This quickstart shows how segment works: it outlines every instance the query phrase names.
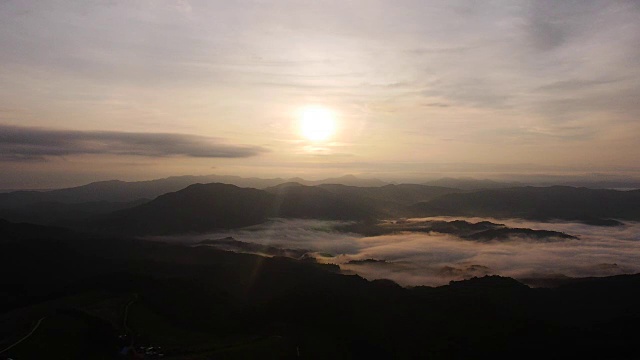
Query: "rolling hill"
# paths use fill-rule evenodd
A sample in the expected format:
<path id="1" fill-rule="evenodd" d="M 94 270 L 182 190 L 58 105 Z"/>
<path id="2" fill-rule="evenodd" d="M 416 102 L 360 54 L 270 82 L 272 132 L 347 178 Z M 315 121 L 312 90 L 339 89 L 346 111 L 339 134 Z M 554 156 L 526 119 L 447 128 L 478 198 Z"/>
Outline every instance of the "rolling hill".
<path id="1" fill-rule="evenodd" d="M 560 219 L 565 220 L 574 220 L 597 223 L 599 219 L 606 219 L 610 218 L 632 220 L 640 220 L 640 191 L 623 191 L 581 188 L 562 186 L 550 187 L 519 187 L 515 188 L 486 190 L 464 193 L 448 194 L 426 202 L 421 202 L 410 206 L 416 216 L 474 216 L 504 218 L 520 218 L 540 220 Z"/>
<path id="2" fill-rule="evenodd" d="M 152 199 L 163 194 L 180 190 L 197 183 L 210 183 L 214 182 L 230 184 L 242 187 L 248 187 L 261 189 L 288 182 L 296 182 L 310 186 L 325 184 L 342 184 L 352 186 L 381 186 L 387 184 L 377 179 L 364 179 L 349 175 L 342 177 L 311 181 L 298 178 L 289 179 L 277 178 L 265 179 L 253 177 L 245 178 L 237 176 L 219 175 L 204 175 L 202 176 L 177 176 L 154 180 L 129 182 L 117 180 L 101 181 L 75 187 L 45 191 L 16 191 L 5 193 L 0 193 L 0 209 L 14 208 L 42 202 L 75 203 L 98 202 L 102 201 L 115 202 L 129 202 L 144 199 Z"/>
<path id="3" fill-rule="evenodd" d="M 117 211 L 103 216 L 99 216 L 78 224 L 83 229 L 101 232 L 138 235 L 158 235 L 196 232 L 204 232 L 217 229 L 237 228 L 261 223 L 272 217 L 325 219 L 330 220 L 363 220 L 376 215 L 376 207 L 371 204 L 360 203 L 349 197 L 342 197 L 318 187 L 302 186 L 280 186 L 277 191 L 267 191 L 249 188 L 243 188 L 227 184 L 213 183 L 211 184 L 194 184 L 182 190 L 162 195 L 147 203 L 128 209 Z"/>

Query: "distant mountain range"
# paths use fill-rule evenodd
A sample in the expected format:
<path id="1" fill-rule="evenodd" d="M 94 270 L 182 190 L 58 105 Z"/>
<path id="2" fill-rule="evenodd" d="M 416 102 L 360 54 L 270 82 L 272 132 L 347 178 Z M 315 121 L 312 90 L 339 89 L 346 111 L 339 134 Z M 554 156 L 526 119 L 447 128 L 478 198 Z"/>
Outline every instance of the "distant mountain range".
<path id="1" fill-rule="evenodd" d="M 299 178 L 284 179 L 280 178 L 265 179 L 252 177 L 246 178 L 237 176 L 217 175 L 205 175 L 201 176 L 178 176 L 146 181 L 127 182 L 118 180 L 102 181 L 76 187 L 45 191 L 16 191 L 5 193 L 0 193 L 0 209 L 17 207 L 35 203 L 46 202 L 79 203 L 104 201 L 113 202 L 129 202 L 144 199 L 153 199 L 163 194 L 180 190 L 197 183 L 211 183 L 215 182 L 260 189 L 270 187 L 289 182 L 295 182 L 303 185 L 338 184 L 353 186 L 381 186 L 389 184 L 377 179 L 363 179 L 351 175 L 314 181 L 310 181 Z"/>
<path id="2" fill-rule="evenodd" d="M 0 218 L 15 222 L 26 222 L 44 225 L 63 225 L 80 219 L 84 219 L 93 216 L 110 213 L 119 210 L 133 207 L 148 202 L 150 199 L 140 199 L 135 201 L 123 202 L 96 201 L 80 203 L 46 202 L 28 203 L 24 205 L 11 208 L 0 209 Z"/>
<path id="3" fill-rule="evenodd" d="M 337 194 L 318 186 L 292 185 L 288 184 L 263 190 L 248 188 L 243 188 L 227 184 L 213 183 L 211 184 L 194 184 L 182 190 L 162 195 L 147 203 L 94 218 L 81 224 L 84 228 L 113 233 L 122 233 L 140 235 L 154 235 L 209 231 L 217 229 L 237 228 L 261 223 L 272 217 L 325 219 L 330 220 L 359 220 L 374 219 L 382 214 L 386 203 L 352 194 L 346 196 Z"/>
<path id="4" fill-rule="evenodd" d="M 568 187 L 525 187 L 464 192 L 460 190 L 420 185 L 386 185 L 381 187 L 363 188 L 335 185 L 306 186 L 295 183 L 287 183 L 262 190 L 217 183 L 192 185 L 182 190 L 160 196 L 154 200 L 134 207 L 96 216 L 79 224 L 82 229 L 112 233 L 142 235 L 155 235 L 210 231 L 218 229 L 237 228 L 261 223 L 275 217 L 357 221 L 371 224 L 377 220 L 402 217 L 455 216 L 509 218 L 521 218 L 546 221 L 557 219 L 583 222 L 591 225 L 610 226 L 621 225 L 616 219 L 631 220 L 640 220 L 640 191 L 598 190 Z M 484 237 L 498 237 L 506 231 L 501 230 Z"/>
<path id="5" fill-rule="evenodd" d="M 376 179 L 360 178 L 353 175 L 317 180 L 307 180 L 300 178 L 272 178 L 266 179 L 254 177 L 247 178 L 227 175 L 205 175 L 201 176 L 177 176 L 160 179 L 130 182 L 117 180 L 95 182 L 80 186 L 53 190 L 22 190 L 6 192 L 0 192 L 0 209 L 9 209 L 39 203 L 61 203 L 74 204 L 104 202 L 125 203 L 155 198 L 163 194 L 180 190 L 197 183 L 222 183 L 251 188 L 264 189 L 288 183 L 310 186 L 316 186 L 321 185 L 327 188 L 333 185 L 341 185 L 355 187 L 382 187 L 391 183 Z M 483 179 L 463 178 L 443 178 L 435 180 L 430 180 L 419 185 L 413 184 L 400 184 L 398 188 L 388 188 L 392 191 L 404 192 L 410 196 L 405 198 L 404 203 L 414 202 L 413 196 L 414 191 L 407 188 L 423 185 L 433 187 L 450 188 L 467 191 L 520 187 L 531 185 L 517 182 L 503 182 Z M 570 183 L 563 183 L 559 185 L 587 187 L 596 189 L 605 188 L 629 189 L 640 188 L 640 182 L 626 181 L 607 182 L 599 181 L 575 181 Z M 339 187 L 333 186 L 332 191 L 337 192 L 341 191 Z M 401 195 L 393 195 L 393 201 L 397 201 Z M 364 190 L 360 192 L 368 196 L 373 194 Z M 376 193 L 372 196 L 387 196 Z M 428 199 L 419 199 L 423 201 Z"/>
<path id="6" fill-rule="evenodd" d="M 242 227 L 261 223 L 272 217 L 360 221 L 372 223 L 376 220 L 406 217 L 457 216 L 579 221 L 590 225 L 607 226 L 621 225 L 620 220 L 640 220 L 640 190 L 623 191 L 581 188 L 565 186 L 539 187 L 524 186 L 502 187 L 514 184 L 493 182 L 489 180 L 443 179 L 429 184 L 450 184 L 458 187 L 409 184 L 389 184 L 373 179 L 362 179 L 352 176 L 314 181 L 305 181 L 301 179 L 262 179 L 212 175 L 203 177 L 187 176 L 140 182 L 111 181 L 94 183 L 79 187 L 42 192 L 24 191 L 0 194 L 0 218 L 12 221 L 71 227 L 87 231 L 137 235 L 153 235 L 198 232 Z M 217 182 L 202 184 L 193 182 L 213 178 L 246 185 L 241 186 Z M 473 186 L 486 187 L 478 190 Z"/>
<path id="7" fill-rule="evenodd" d="M 434 186 L 438 186 L 454 188 L 465 190 L 496 189 L 523 186 L 524 184 L 517 182 L 502 182 L 484 179 L 462 178 L 452 178 L 447 177 L 439 179 L 425 182 L 422 185 Z"/>
<path id="8" fill-rule="evenodd" d="M 565 220 L 577 220 L 596 225 L 617 225 L 601 221 L 610 218 L 617 219 L 640 220 L 640 190 L 626 191 L 580 188 L 564 186 L 554 186 L 550 187 L 521 187 L 502 189 L 484 190 L 464 193 L 448 194 L 426 202 L 421 202 L 410 206 L 415 215 L 424 216 L 477 216 L 503 218 L 520 218 L 540 220 L 560 219 Z"/>
<path id="9" fill-rule="evenodd" d="M 76 233 L 70 230 L 63 228 L 46 226 L 27 223 L 16 223 L 0 219 L 0 243 L 15 240 L 20 240 L 20 241 L 45 238 L 49 240 L 58 240 L 63 239 L 65 240 L 78 238 L 81 234 Z"/>
<path id="10" fill-rule="evenodd" d="M 542 187 L 559 186 L 584 187 L 594 189 L 634 190 L 635 189 L 640 189 L 640 180 L 631 178 L 627 179 L 611 180 L 600 180 L 587 178 L 583 179 L 568 179 L 565 177 L 559 177 L 552 181 L 541 178 L 537 178 L 526 181 L 500 181 L 484 179 L 443 177 L 444 178 L 422 182 L 423 185 L 450 187 L 466 190 L 476 190 L 497 189 L 530 186 Z"/>

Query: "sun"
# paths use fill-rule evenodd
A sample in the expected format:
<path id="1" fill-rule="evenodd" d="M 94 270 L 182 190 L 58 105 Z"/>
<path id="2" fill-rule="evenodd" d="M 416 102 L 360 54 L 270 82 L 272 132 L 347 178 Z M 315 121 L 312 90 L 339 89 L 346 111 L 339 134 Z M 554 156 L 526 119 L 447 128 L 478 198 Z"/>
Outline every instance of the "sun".
<path id="1" fill-rule="evenodd" d="M 301 135 L 311 141 L 325 141 L 335 134 L 335 116 L 333 112 L 325 107 L 317 106 L 309 106 L 302 109 L 299 118 L 299 126 Z"/>

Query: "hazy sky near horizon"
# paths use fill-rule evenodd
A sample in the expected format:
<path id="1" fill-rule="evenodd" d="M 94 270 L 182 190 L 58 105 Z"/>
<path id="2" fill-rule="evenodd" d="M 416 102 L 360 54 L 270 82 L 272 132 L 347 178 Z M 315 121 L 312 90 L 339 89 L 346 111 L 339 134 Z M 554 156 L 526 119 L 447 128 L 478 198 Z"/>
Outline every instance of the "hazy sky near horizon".
<path id="1" fill-rule="evenodd" d="M 640 176 L 640 2 L 632 0 L 585 1 L 402 1 L 305 1 L 289 0 L 221 1 L 167 0 L 51 1 L 0 0 L 0 187 L 43 187 L 69 185 L 108 178 L 143 179 L 173 175 L 215 173 L 260 176 L 297 176 L 316 178 L 352 173 L 389 179 L 417 177 L 436 174 L 485 177 L 517 173 L 603 173 Z M 300 112 L 308 106 L 321 106 L 335 115 L 335 133 L 323 142 L 304 139 L 299 130 Z"/>

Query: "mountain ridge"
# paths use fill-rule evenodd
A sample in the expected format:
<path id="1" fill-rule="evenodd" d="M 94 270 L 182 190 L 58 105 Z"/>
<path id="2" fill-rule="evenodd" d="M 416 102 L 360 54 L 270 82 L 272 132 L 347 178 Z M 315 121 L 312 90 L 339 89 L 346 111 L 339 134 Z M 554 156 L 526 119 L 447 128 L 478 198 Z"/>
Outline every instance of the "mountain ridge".
<path id="1" fill-rule="evenodd" d="M 238 176 L 213 174 L 197 176 L 188 175 L 141 181 L 104 180 L 74 187 L 43 191 L 21 190 L 4 193 L 0 193 L 0 209 L 26 205 L 41 202 L 79 203 L 99 201 L 122 202 L 128 202 L 143 199 L 152 199 L 165 193 L 177 191 L 193 184 L 218 182 L 231 184 L 243 187 L 265 188 L 295 180 L 305 185 L 317 185 L 327 183 L 342 183 L 361 186 L 377 186 L 386 185 L 387 183 L 377 179 L 366 179 L 358 178 L 352 175 L 346 175 L 342 177 L 311 181 L 298 178 L 291 179 L 277 178 L 264 179 L 255 177 L 244 178 Z"/>
<path id="2" fill-rule="evenodd" d="M 472 192 L 444 195 L 436 199 L 426 202 L 416 203 L 410 207 L 420 216 L 434 216 L 438 215 L 455 216 L 479 216 L 501 218 L 522 218 L 538 220 L 575 220 L 579 221 L 589 219 L 596 223 L 595 219 L 617 219 L 640 220 L 640 190 L 625 191 L 581 188 L 566 186 L 538 187 L 529 186 L 513 188 L 483 190 Z"/>

